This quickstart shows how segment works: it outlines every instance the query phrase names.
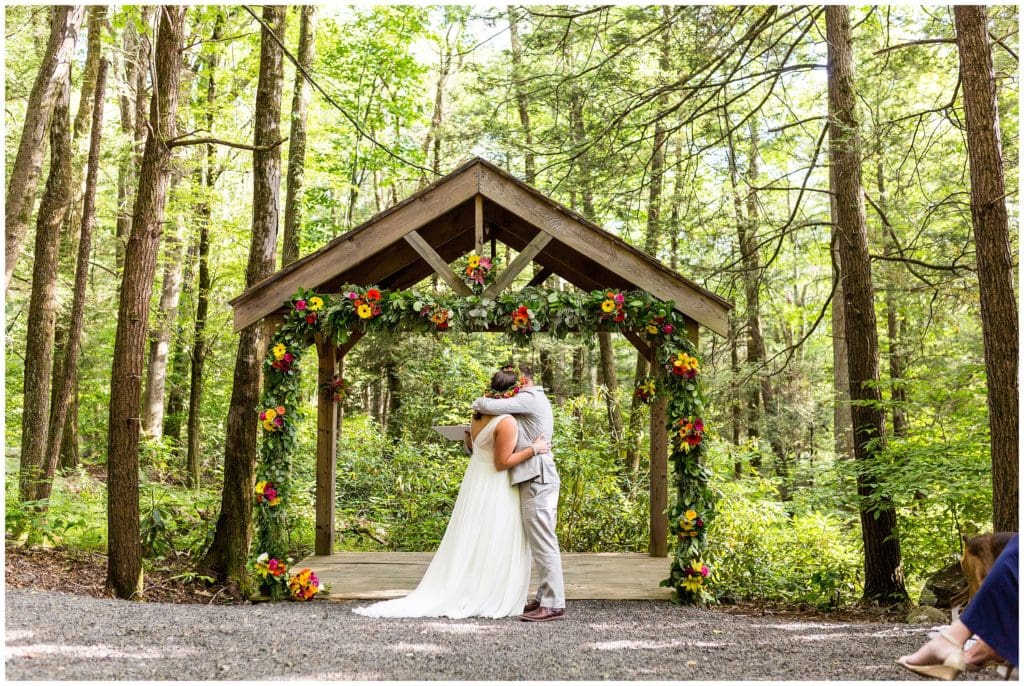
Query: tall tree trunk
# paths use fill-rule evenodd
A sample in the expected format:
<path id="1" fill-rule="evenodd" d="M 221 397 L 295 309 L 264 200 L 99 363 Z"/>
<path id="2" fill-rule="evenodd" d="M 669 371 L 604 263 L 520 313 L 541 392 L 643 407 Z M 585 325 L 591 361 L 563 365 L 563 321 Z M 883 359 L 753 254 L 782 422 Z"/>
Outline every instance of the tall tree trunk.
<path id="1" fill-rule="evenodd" d="M 108 63 L 102 59 L 98 65 L 94 88 L 95 105 L 91 110 L 91 128 L 81 226 L 81 234 L 78 243 L 70 321 L 68 326 L 66 358 L 63 362 L 61 374 L 54 376 L 54 390 L 46 450 L 46 466 L 40 496 L 45 498 L 49 496 L 53 477 L 58 461 L 62 467 L 67 467 L 61 440 L 66 436 L 65 423 L 75 419 L 77 415 L 70 413 L 77 401 L 75 390 L 84 316 L 86 290 L 93 229 L 95 223 L 96 207 L 95 203 L 103 120 L 103 107 Z"/>
<path id="2" fill-rule="evenodd" d="M 178 305 L 182 284 L 182 233 L 181 218 L 177 217 L 175 230 L 167 234 L 164 243 L 164 267 L 160 301 L 153 328 L 149 337 L 149 354 L 143 398 L 142 430 L 147 437 L 158 441 L 162 437 L 164 421 L 164 399 L 169 358 L 170 342 L 177 317 Z"/>
<path id="3" fill-rule="evenodd" d="M 988 38 L 987 11 L 984 6 L 958 6 L 954 7 L 966 120 L 971 186 L 971 209 L 976 248 L 987 381 L 993 482 L 993 525 L 996 531 L 1016 531 L 1018 526 L 1018 321 L 1013 285 L 1013 267 L 1010 249 L 1005 185 L 994 71 Z"/>
<path id="4" fill-rule="evenodd" d="M 621 408 L 618 395 L 618 382 L 612 337 L 610 332 L 597 332 L 599 346 L 601 379 L 605 389 L 606 403 L 613 440 L 620 455 L 624 437 L 623 421 Z M 633 465 L 624 463 L 623 468 L 627 470 Z"/>
<path id="5" fill-rule="evenodd" d="M 896 514 L 890 498 L 879 494 L 868 468 L 885 452 L 885 416 L 877 383 L 879 379 L 878 343 L 865 214 L 861 184 L 861 148 L 858 123 L 855 116 L 854 72 L 848 6 L 826 6 L 829 77 L 829 120 L 830 160 L 836 200 L 838 243 L 844 287 L 845 323 L 856 459 L 866 468 L 858 471 L 858 494 L 861 498 L 860 513 L 865 560 L 864 598 L 874 601 L 906 600 L 907 594 L 903 582 L 900 545 L 896 529 Z"/>
<path id="6" fill-rule="evenodd" d="M 533 135 L 529 111 L 529 101 L 524 86 L 523 60 L 522 47 L 519 35 L 519 18 L 516 13 L 514 6 L 508 6 L 507 11 L 507 17 L 509 25 L 512 68 L 512 85 L 523 134 L 524 164 L 525 182 L 531 185 L 535 185 L 536 175 L 536 163 L 533 148 Z"/>
<path id="7" fill-rule="evenodd" d="M 291 124 L 289 142 L 284 234 L 283 239 L 282 267 L 298 259 L 299 255 L 301 228 L 301 210 L 306 141 L 307 112 L 309 101 L 309 85 L 301 71 L 297 68 L 291 110 Z M 305 5 L 301 7 L 298 54 L 298 61 L 307 71 L 311 68 L 315 51 L 315 36 L 317 20 L 317 6 Z"/>
<path id="8" fill-rule="evenodd" d="M 904 359 L 899 299 L 897 291 L 898 277 L 892 268 L 884 270 L 884 279 L 889 355 L 890 396 L 892 404 L 892 433 L 895 438 L 907 437 L 908 427 L 905 410 L 907 398 L 903 377 L 904 371 Z M 888 201 L 881 155 L 881 141 L 878 141 L 879 157 L 876 167 L 876 182 L 879 206 L 887 218 Z M 896 247 L 893 243 L 890 233 L 893 227 L 888 226 L 887 219 L 883 217 L 883 250 L 886 255 L 894 255 Z"/>
<path id="9" fill-rule="evenodd" d="M 196 310 L 194 323 L 190 374 L 187 431 L 187 462 L 188 486 L 196 488 L 200 486 L 202 448 L 200 426 L 205 362 L 207 354 L 206 327 L 211 280 L 209 266 L 210 235 L 213 189 L 216 178 L 214 173 L 215 151 L 212 144 L 206 144 L 205 149 L 205 158 L 201 169 L 201 199 L 196 209 L 200 232 L 198 249 L 199 277 L 196 292 Z M 207 128 L 213 130 L 216 99 L 216 73 L 218 66 L 218 53 L 212 50 L 206 58 L 207 78 L 206 108 Z M 214 32 L 219 33 L 219 23 Z"/>
<path id="10" fill-rule="evenodd" d="M 25 350 L 23 414 L 21 424 L 21 447 L 19 497 L 24 501 L 37 499 L 41 490 L 40 480 L 45 470 L 47 431 L 49 426 L 56 310 L 56 292 L 61 230 L 72 194 L 70 99 L 70 74 L 66 70 L 57 88 L 50 129 L 51 162 L 45 190 L 37 217 L 31 293 Z"/>
<path id="11" fill-rule="evenodd" d="M 67 214 L 61 243 L 59 270 L 61 274 L 69 274 L 68 281 L 74 281 L 79 239 L 84 212 L 82 199 L 84 191 L 82 186 L 91 137 L 85 136 L 87 127 L 91 122 L 102 51 L 102 33 L 107 11 L 105 6 L 90 6 L 88 12 L 88 38 L 86 64 L 83 71 L 79 105 L 72 132 L 72 146 L 74 158 L 72 164 L 74 196 Z M 64 427 L 59 459 L 61 468 L 74 468 L 78 462 L 78 394 L 77 369 L 72 368 L 70 403 L 60 424 Z M 54 415 L 58 402 L 56 397 L 66 370 L 70 338 L 70 309 L 66 305 L 58 312 L 55 338 L 53 376 L 51 395 L 51 428 L 55 424 Z"/>
<path id="12" fill-rule="evenodd" d="M 11 280 L 31 218 L 38 179 L 45 154 L 45 137 L 57 95 L 62 83 L 69 79 L 71 55 L 84 14 L 84 6 L 54 6 L 51 11 L 51 29 L 45 53 L 28 99 L 21 138 L 8 181 L 5 203 L 5 257 L 6 261 L 5 292 L 9 289 Z"/>
<path id="13" fill-rule="evenodd" d="M 132 230 L 127 246 L 112 364 L 108 437 L 108 561 L 107 586 L 120 598 L 132 598 L 142 590 L 141 544 L 139 524 L 138 449 L 140 434 L 140 394 L 149 316 L 149 308 L 170 175 L 172 151 L 164 142 L 174 137 L 178 104 L 185 8 L 180 6 L 160 6 L 157 42 L 156 69 L 150 116 L 153 135 L 148 137 L 139 174 L 138 189 L 133 213 Z"/>
<path id="14" fill-rule="evenodd" d="M 244 593 L 248 590 L 246 566 L 252 533 L 251 526 L 255 469 L 257 456 L 257 410 L 263 357 L 265 346 L 260 323 L 256 323 L 241 331 L 236 357 L 231 400 L 227 422 L 222 499 L 213 542 L 201 565 L 219 578 L 238 583 Z M 274 272 L 278 225 L 281 153 L 278 145 L 270 149 L 253 152 L 253 231 L 246 276 L 246 285 L 250 287 Z M 258 149 L 279 141 L 283 72 L 283 52 L 269 31 L 279 38 L 284 36 L 287 15 L 285 6 L 264 6 L 260 58 L 260 68 L 255 107 L 254 144 Z"/>
<path id="15" fill-rule="evenodd" d="M 82 138 L 91 119 L 94 102 L 93 94 L 96 87 L 101 54 L 102 36 L 103 25 L 106 20 L 107 7 L 99 5 L 89 6 L 87 24 L 88 29 L 86 61 L 82 72 L 79 107 L 74 120 L 73 133 L 73 140 L 78 141 Z"/>
<path id="16" fill-rule="evenodd" d="M 132 226 L 130 200 L 136 181 L 136 171 L 140 164 L 148 131 L 145 126 L 146 80 L 149 71 L 150 57 L 150 43 L 147 35 L 138 33 L 133 20 L 129 19 L 124 30 L 124 79 L 123 90 L 119 98 L 121 131 L 133 138 L 133 146 L 131 152 L 120 157 L 117 184 L 117 207 L 115 261 L 117 274 L 121 275 L 123 269 L 125 250 Z M 140 14 L 140 23 L 145 26 L 151 26 L 154 7 L 140 6 L 138 10 Z"/>

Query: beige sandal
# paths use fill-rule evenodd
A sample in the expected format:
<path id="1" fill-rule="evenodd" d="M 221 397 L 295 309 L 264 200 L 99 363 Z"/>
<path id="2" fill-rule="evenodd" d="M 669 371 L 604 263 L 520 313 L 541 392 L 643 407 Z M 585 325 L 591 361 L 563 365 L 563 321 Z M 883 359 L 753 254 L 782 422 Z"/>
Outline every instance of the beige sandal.
<path id="1" fill-rule="evenodd" d="M 908 670 L 920 675 L 941 680 L 953 680 L 967 668 L 962 646 L 949 636 L 944 630 L 940 630 L 939 635 L 957 649 L 948 655 L 941 664 L 918 665 L 907 663 L 908 656 L 903 656 L 898 659 L 897 663 Z"/>

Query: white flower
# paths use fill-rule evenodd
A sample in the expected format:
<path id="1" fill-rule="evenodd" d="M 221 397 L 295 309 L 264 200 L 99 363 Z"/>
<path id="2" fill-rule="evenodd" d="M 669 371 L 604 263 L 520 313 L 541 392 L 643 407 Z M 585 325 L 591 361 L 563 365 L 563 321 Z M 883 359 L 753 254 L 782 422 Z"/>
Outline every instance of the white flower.
<path id="1" fill-rule="evenodd" d="M 257 559 L 257 563 L 264 563 L 268 561 L 269 560 L 269 556 L 267 552 L 263 552 Z"/>

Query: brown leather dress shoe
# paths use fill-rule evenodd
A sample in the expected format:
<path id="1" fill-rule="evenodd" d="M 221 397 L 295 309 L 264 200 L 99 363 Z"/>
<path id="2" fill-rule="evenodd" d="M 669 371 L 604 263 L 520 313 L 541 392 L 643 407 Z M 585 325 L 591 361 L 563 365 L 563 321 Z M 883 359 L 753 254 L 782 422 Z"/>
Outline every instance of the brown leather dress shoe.
<path id="1" fill-rule="evenodd" d="M 523 613 L 520 617 L 521 621 L 540 622 L 556 620 L 560 620 L 565 618 L 565 612 L 564 608 L 558 609 L 543 607 L 538 607 L 535 611 Z"/>
<path id="2" fill-rule="evenodd" d="M 529 600 L 524 606 L 523 611 L 524 614 L 532 612 L 536 610 L 540 607 L 540 602 L 534 598 Z"/>

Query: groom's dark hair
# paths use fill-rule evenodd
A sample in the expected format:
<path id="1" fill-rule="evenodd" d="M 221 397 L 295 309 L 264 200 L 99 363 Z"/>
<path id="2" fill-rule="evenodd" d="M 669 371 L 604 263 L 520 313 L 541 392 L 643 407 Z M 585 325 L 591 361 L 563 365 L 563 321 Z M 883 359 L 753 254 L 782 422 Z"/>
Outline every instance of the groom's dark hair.
<path id="1" fill-rule="evenodd" d="M 519 369 L 521 376 L 528 378 L 532 381 L 534 376 L 531 366 L 524 364 L 520 364 Z"/>

